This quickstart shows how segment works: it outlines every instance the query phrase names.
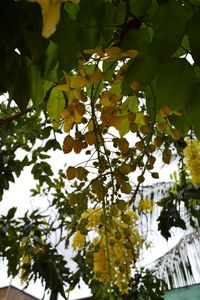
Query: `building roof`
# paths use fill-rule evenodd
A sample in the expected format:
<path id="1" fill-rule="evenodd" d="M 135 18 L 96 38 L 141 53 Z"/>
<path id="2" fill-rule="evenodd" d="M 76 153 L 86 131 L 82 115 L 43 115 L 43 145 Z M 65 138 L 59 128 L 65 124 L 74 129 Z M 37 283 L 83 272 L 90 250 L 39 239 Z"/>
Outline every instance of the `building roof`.
<path id="1" fill-rule="evenodd" d="M 29 299 L 35 300 L 39 300 L 41 299 L 37 298 L 30 294 L 12 285 L 8 286 L 0 287 L 0 293 L 3 289 L 8 290 L 6 289 L 15 290 L 27 296 L 28 298 L 29 296 Z"/>

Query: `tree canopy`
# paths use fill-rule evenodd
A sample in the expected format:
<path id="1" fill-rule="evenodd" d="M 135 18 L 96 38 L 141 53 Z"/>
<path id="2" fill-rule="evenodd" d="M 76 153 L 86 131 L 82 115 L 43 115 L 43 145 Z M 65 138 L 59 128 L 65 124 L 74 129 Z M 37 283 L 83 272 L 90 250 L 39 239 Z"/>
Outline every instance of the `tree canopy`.
<path id="1" fill-rule="evenodd" d="M 179 211 L 183 204 L 189 215 L 189 224 L 194 227 L 199 227 L 200 145 L 199 99 L 200 95 L 200 42 L 198 35 L 200 28 L 200 1 L 196 0 L 65 0 L 8 0 L 0 2 L 0 55 L 1 59 L 0 78 L 1 107 L 0 114 L 0 195 L 3 200 L 3 194 L 21 173 L 29 165 L 36 185 L 31 191 L 33 197 L 39 195 L 50 199 L 49 207 L 55 209 L 56 217 L 35 210 L 21 218 L 15 218 L 16 208 L 11 208 L 8 214 L 0 217 L 0 256 L 8 260 L 8 274 L 14 276 L 20 274 L 22 281 L 28 284 L 32 280 L 41 279 L 47 290 L 51 290 L 51 300 L 56 299 L 58 292 L 67 300 L 67 293 L 76 286 L 81 278 L 91 289 L 94 299 L 162 299 L 160 288 L 165 284 L 149 272 L 138 267 L 141 252 L 148 246 L 148 238 L 140 224 L 142 218 L 150 218 L 156 205 L 162 207 L 157 226 L 162 234 L 168 240 L 171 227 L 188 228 Z M 177 171 L 172 177 L 172 182 L 157 204 L 154 185 L 150 186 L 147 193 L 145 187 L 151 177 L 155 186 L 159 179 L 158 164 L 169 165 L 177 161 Z M 66 166 L 55 175 L 49 162 L 52 150 L 66 153 Z M 70 269 L 66 259 L 57 248 L 62 244 L 67 249 L 73 249 L 73 259 L 76 264 L 75 271 Z M 67 160 L 69 152 L 83 158 L 81 163 Z M 63 144 L 58 143 L 58 135 L 63 135 Z M 60 237 L 56 243 L 52 237 L 55 233 Z"/>

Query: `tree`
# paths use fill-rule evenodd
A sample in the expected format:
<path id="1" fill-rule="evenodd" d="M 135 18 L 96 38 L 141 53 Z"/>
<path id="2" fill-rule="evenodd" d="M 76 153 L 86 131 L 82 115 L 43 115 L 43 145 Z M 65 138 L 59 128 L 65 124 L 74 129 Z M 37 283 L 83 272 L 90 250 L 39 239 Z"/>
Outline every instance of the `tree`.
<path id="1" fill-rule="evenodd" d="M 169 165 L 174 158 L 180 163 L 174 185 L 170 187 L 169 192 L 159 203 L 163 208 L 158 220 L 158 226 L 163 236 L 169 238 L 171 227 L 176 226 L 185 229 L 186 225 L 179 212 L 179 204 L 183 202 L 191 217 L 190 222 L 194 227 L 199 225 L 198 194 L 200 179 L 199 109 L 198 100 L 200 91 L 199 84 L 200 47 L 198 38 L 200 2 L 192 0 L 183 1 L 99 0 L 62 0 L 10 0 L 0 2 L 0 19 L 1 49 L 0 92 L 6 96 L 1 104 L 0 128 L 1 132 L 1 171 L 0 192 L 2 197 L 4 192 L 26 166 L 32 166 L 32 174 L 37 183 L 31 195 L 51 196 L 51 205 L 57 212 L 57 218 L 34 211 L 20 219 L 15 218 L 15 207 L 0 219 L 1 246 L 0 255 L 8 260 L 8 273 L 15 276 L 20 272 L 23 281 L 40 278 L 51 291 L 51 299 L 56 299 L 58 292 L 67 300 L 66 287 L 69 292 L 78 284 L 80 277 L 90 286 L 96 299 L 128 299 L 132 296 L 147 299 L 161 299 L 158 282 L 150 274 L 136 268 L 145 240 L 137 223 L 143 214 L 150 216 L 155 204 L 153 186 L 150 191 L 151 197 L 144 197 L 143 193 L 146 176 L 150 175 L 156 182 L 159 178 L 155 163 L 160 155 L 163 165 Z M 63 134 L 62 151 L 66 154 L 73 152 L 78 155 L 86 154 L 83 162 L 78 165 L 69 165 L 55 176 L 48 161 L 50 149 L 61 150 L 56 134 Z M 66 248 L 73 247 L 75 253 L 74 260 L 78 266 L 75 272 L 70 271 L 63 256 L 58 252 L 57 245 L 64 242 Z M 56 245 L 51 239 L 53 233 L 61 235 Z M 23 150 L 24 159 L 18 160 L 16 149 Z M 43 143 L 37 147 L 39 139 Z"/>

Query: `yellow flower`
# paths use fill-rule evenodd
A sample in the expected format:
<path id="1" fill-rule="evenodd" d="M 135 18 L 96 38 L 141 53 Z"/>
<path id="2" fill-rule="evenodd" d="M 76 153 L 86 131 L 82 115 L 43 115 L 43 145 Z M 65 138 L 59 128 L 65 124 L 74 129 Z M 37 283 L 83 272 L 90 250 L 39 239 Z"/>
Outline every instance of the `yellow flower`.
<path id="1" fill-rule="evenodd" d="M 83 212 L 81 215 L 80 221 L 87 218 L 88 219 L 88 223 L 86 227 L 88 229 L 94 229 L 99 227 L 97 226 L 99 226 L 101 222 L 102 211 L 103 210 L 99 209 L 88 208 L 87 211 Z"/>
<path id="2" fill-rule="evenodd" d="M 95 278 L 100 281 L 104 282 L 104 280 L 108 279 L 108 269 L 106 257 L 105 250 L 105 249 L 101 242 L 99 251 L 95 252 L 94 252 L 93 256 L 93 260 L 94 268 Z"/>
<path id="3" fill-rule="evenodd" d="M 187 145 L 184 150 L 184 155 L 186 160 L 186 164 L 191 176 L 193 185 L 194 184 L 200 184 L 200 142 L 197 140 L 188 140 L 190 139 L 186 140 Z"/>
<path id="4" fill-rule="evenodd" d="M 75 250 L 82 250 L 85 244 L 85 235 L 81 234 L 81 232 L 79 231 L 77 231 L 74 236 L 73 238 L 72 247 Z"/>
<path id="5" fill-rule="evenodd" d="M 139 201 L 138 205 L 138 209 L 143 212 L 152 212 L 153 210 L 153 201 L 149 199 L 143 199 Z"/>
<path id="6" fill-rule="evenodd" d="M 27 0 L 30 2 L 37 2 L 40 6 L 43 19 L 43 23 L 42 34 L 43 37 L 48 38 L 56 31 L 56 27 L 60 19 L 60 14 L 61 6 L 63 2 L 67 2 L 69 1 L 74 3 L 77 4 L 81 1 L 79 0 L 65 0 L 67 1 L 59 0 Z"/>
<path id="7" fill-rule="evenodd" d="M 94 212 L 93 210 L 93 212 L 89 214 L 88 220 L 89 222 L 88 226 L 90 226 L 90 228 L 97 228 L 101 222 L 101 218 L 102 214 L 101 210 L 97 210 Z"/>
<path id="8" fill-rule="evenodd" d="M 28 274 L 25 273 L 25 269 L 23 269 L 23 265 L 28 264 L 32 263 L 31 262 L 31 256 L 30 256 L 26 254 L 22 256 L 22 267 L 20 271 L 20 277 L 21 283 L 27 282 L 28 280 Z"/>
<path id="9" fill-rule="evenodd" d="M 129 215 L 130 219 L 130 222 L 133 226 L 135 224 L 138 219 L 138 214 L 137 216 L 136 212 L 131 209 L 129 209 L 129 211 L 128 209 L 126 213 Z"/>
<path id="10" fill-rule="evenodd" d="M 126 274 L 121 272 L 117 274 L 117 285 L 119 289 L 123 294 L 127 294 L 128 292 L 128 284 L 127 279 L 125 275 Z"/>

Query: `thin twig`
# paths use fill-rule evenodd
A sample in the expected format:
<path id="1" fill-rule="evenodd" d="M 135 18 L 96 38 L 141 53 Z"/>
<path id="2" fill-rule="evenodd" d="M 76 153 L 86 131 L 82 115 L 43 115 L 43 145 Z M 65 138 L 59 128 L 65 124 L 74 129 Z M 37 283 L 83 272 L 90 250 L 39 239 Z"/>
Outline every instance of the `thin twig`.
<path id="1" fill-rule="evenodd" d="M 19 112 L 15 113 L 15 114 L 3 119 L 0 119 L 0 126 L 6 125 L 13 121 L 17 120 L 18 118 L 27 113 L 33 111 L 33 107 L 30 107 L 28 108 L 24 111 L 23 112 Z"/>

